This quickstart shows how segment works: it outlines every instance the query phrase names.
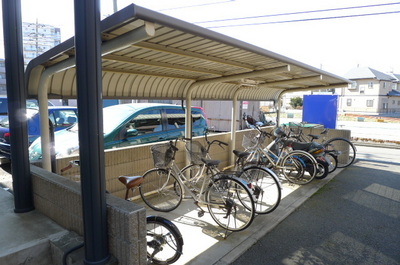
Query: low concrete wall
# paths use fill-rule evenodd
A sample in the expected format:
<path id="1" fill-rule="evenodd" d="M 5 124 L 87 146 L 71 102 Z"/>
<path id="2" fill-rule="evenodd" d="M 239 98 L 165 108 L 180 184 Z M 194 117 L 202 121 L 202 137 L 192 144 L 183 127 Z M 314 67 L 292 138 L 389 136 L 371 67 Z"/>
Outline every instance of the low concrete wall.
<path id="1" fill-rule="evenodd" d="M 34 201 L 36 209 L 49 217 L 57 223 L 67 229 L 75 232 L 82 237 L 83 233 L 83 227 L 82 206 L 80 184 L 32 165 L 31 167 L 34 196 Z M 107 205 L 107 210 L 109 245 L 109 249 L 111 254 L 118 259 L 119 264 L 124 264 L 128 265 L 135 264 L 146 264 L 146 244 L 145 240 L 146 222 L 146 216 L 145 209 L 131 202 L 126 201 L 109 194 L 106 195 Z"/>
<path id="2" fill-rule="evenodd" d="M 150 151 L 150 147 L 155 144 L 147 144 L 143 145 L 135 146 L 125 148 L 106 150 L 105 153 L 105 164 L 106 186 L 107 191 L 116 196 L 122 198 L 125 196 L 125 187 L 118 179 L 119 176 L 124 175 L 142 175 L 148 170 L 154 167 L 153 159 Z M 61 169 L 66 167 L 71 160 L 78 160 L 79 156 L 72 156 L 59 159 L 57 159 L 57 173 L 73 181 L 79 181 L 80 177 L 79 167 L 74 167 L 62 173 Z M 229 163 L 229 147 L 224 146 L 223 149 L 215 144 L 210 151 L 211 158 L 221 161 L 220 168 L 226 167 Z M 177 153 L 175 161 L 179 167 L 183 167 L 187 164 L 185 147 L 182 142 L 178 142 L 179 151 Z M 230 142 L 230 133 L 221 133 L 208 136 L 210 141 L 216 139 L 228 143 Z M 242 131 L 238 131 L 236 137 L 236 149 L 243 150 L 241 143 L 242 142 L 243 134 L 248 132 L 250 130 L 246 130 Z M 199 141 L 205 146 L 205 141 L 204 137 L 196 137 L 193 139 Z"/>

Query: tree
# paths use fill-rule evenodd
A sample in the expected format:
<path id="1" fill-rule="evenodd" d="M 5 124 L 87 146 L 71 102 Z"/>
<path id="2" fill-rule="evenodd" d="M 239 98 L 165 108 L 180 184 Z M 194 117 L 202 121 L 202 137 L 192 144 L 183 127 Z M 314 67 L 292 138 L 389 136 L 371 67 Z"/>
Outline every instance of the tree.
<path id="1" fill-rule="evenodd" d="M 300 97 L 294 97 L 290 99 L 290 103 L 289 103 L 291 107 L 295 109 L 300 108 L 303 106 L 303 99 Z"/>

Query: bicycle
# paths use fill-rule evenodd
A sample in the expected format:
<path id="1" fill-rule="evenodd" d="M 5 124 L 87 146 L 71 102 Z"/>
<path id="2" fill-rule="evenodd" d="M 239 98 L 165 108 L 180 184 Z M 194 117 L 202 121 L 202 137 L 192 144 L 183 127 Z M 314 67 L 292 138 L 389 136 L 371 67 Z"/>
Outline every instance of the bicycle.
<path id="1" fill-rule="evenodd" d="M 252 193 L 255 205 L 255 212 L 258 214 L 265 214 L 270 213 L 276 209 L 280 203 L 282 186 L 279 179 L 273 171 L 267 168 L 263 168 L 258 166 L 244 166 L 237 164 L 223 168 L 223 172 L 229 172 L 246 181 Z M 183 168 L 182 172 L 187 175 L 194 186 L 198 183 L 201 177 L 199 172 L 203 163 L 201 158 L 211 159 L 209 154 L 212 146 L 217 145 L 223 148 L 223 146 L 228 146 L 228 144 L 216 139 L 210 141 L 208 137 L 208 131 L 206 131 L 204 137 L 207 147 L 205 147 L 197 141 L 193 141 L 192 139 L 187 140 L 185 147 L 191 164 Z M 226 170 L 233 168 L 231 171 Z"/>
<path id="2" fill-rule="evenodd" d="M 184 245 L 183 238 L 178 228 L 169 220 L 163 217 L 151 215 L 146 217 L 146 231 L 147 253 L 148 262 L 155 264 L 171 264 L 177 261 L 180 257 L 182 253 L 183 243 Z M 143 176 L 121 176 L 117 178 L 126 186 L 125 200 L 129 200 L 129 190 L 139 187 L 144 180 Z"/>
<path id="3" fill-rule="evenodd" d="M 177 261 L 181 257 L 184 243 L 182 235 L 176 225 L 166 218 L 159 216 L 152 215 L 146 217 L 146 231 L 147 253 L 147 262 L 151 264 L 171 264 Z M 118 178 L 127 188 L 125 199 L 129 201 L 128 194 L 129 196 L 129 190 L 138 187 L 143 181 L 143 176 L 121 176 Z M 79 160 L 72 160 L 68 166 L 61 169 L 61 173 L 73 167 L 79 166 Z"/>
<path id="4" fill-rule="evenodd" d="M 326 128 L 319 134 L 323 136 L 320 142 L 324 145 L 326 150 L 332 156 L 334 156 L 338 159 L 336 164 L 337 168 L 344 168 L 349 166 L 354 163 L 356 156 L 356 148 L 352 142 L 346 138 L 338 137 L 327 139 L 327 135 L 330 130 Z M 318 135 L 310 134 L 306 135 L 311 138 L 307 139 L 305 136 L 302 129 L 302 124 L 294 123 L 289 123 L 289 128 L 292 133 L 292 137 L 297 139 L 303 142 L 312 142 L 319 139 L 321 137 Z"/>
<path id="5" fill-rule="evenodd" d="M 282 140 L 282 136 L 276 128 L 274 132 L 275 139 L 270 144 L 263 148 L 262 144 L 264 143 L 266 137 L 272 137 L 271 133 L 263 131 L 256 125 L 256 131 L 251 131 L 247 134 L 243 135 L 242 145 L 245 149 L 245 155 L 242 155 L 242 163 L 245 164 L 261 165 L 269 168 L 273 168 L 277 173 L 284 176 L 291 183 L 302 185 L 309 183 L 314 179 L 318 171 L 317 160 L 307 152 L 300 150 L 293 150 L 288 146 L 283 144 L 281 148 L 276 148 Z"/>
<path id="6" fill-rule="evenodd" d="M 188 193 L 190 198 L 194 200 L 195 205 L 199 208 L 198 216 L 203 217 L 205 212 L 201 206 L 206 206 L 213 220 L 221 227 L 230 231 L 241 231 L 247 228 L 252 222 L 254 218 L 255 212 L 254 200 L 246 182 L 227 172 L 219 172 L 216 168 L 220 161 L 202 159 L 203 163 L 199 173 L 198 177 L 204 176 L 200 185 L 197 187 L 191 184 L 191 179 L 183 172 L 179 168 L 175 163 L 175 155 L 178 150 L 177 145 L 178 139 L 167 143 L 157 144 L 151 147 L 155 168 L 148 170 L 143 176 L 144 180 L 139 186 L 139 193 L 144 202 L 153 210 L 167 212 L 176 209 L 180 204 L 184 196 L 184 192 Z"/>

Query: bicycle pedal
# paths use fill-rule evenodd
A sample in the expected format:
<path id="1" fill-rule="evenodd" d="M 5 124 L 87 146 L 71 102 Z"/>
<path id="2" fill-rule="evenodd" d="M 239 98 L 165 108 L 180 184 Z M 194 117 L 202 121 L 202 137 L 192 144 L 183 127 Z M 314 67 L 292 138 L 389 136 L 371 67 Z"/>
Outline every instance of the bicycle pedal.
<path id="1" fill-rule="evenodd" d="M 198 213 L 198 217 L 203 217 L 205 212 L 203 211 L 199 211 Z"/>

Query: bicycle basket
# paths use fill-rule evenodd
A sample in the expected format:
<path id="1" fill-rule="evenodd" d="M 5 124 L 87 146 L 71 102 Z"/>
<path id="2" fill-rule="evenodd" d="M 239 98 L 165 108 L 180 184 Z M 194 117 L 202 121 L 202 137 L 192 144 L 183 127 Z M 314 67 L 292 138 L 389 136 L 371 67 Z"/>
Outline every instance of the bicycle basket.
<path id="1" fill-rule="evenodd" d="M 301 125 L 293 122 L 289 122 L 289 129 L 292 134 L 293 135 L 297 135 L 301 134 L 302 128 L 301 130 Z"/>
<path id="2" fill-rule="evenodd" d="M 259 137 L 259 133 L 255 131 L 251 131 L 243 135 L 242 145 L 245 149 L 249 150 L 256 149 L 260 139 L 261 135 Z"/>
<path id="3" fill-rule="evenodd" d="M 185 147 L 187 151 L 188 159 L 194 164 L 203 164 L 202 160 L 200 159 L 205 158 L 206 158 L 207 154 L 207 150 L 206 149 L 200 142 L 196 141 L 190 141 L 185 144 Z"/>
<path id="4" fill-rule="evenodd" d="M 153 157 L 154 165 L 155 167 L 160 168 L 167 168 L 170 164 L 172 161 L 173 155 L 173 151 L 170 145 L 170 143 L 163 143 L 165 144 L 161 144 L 153 145 L 151 148 L 151 152 Z"/>

